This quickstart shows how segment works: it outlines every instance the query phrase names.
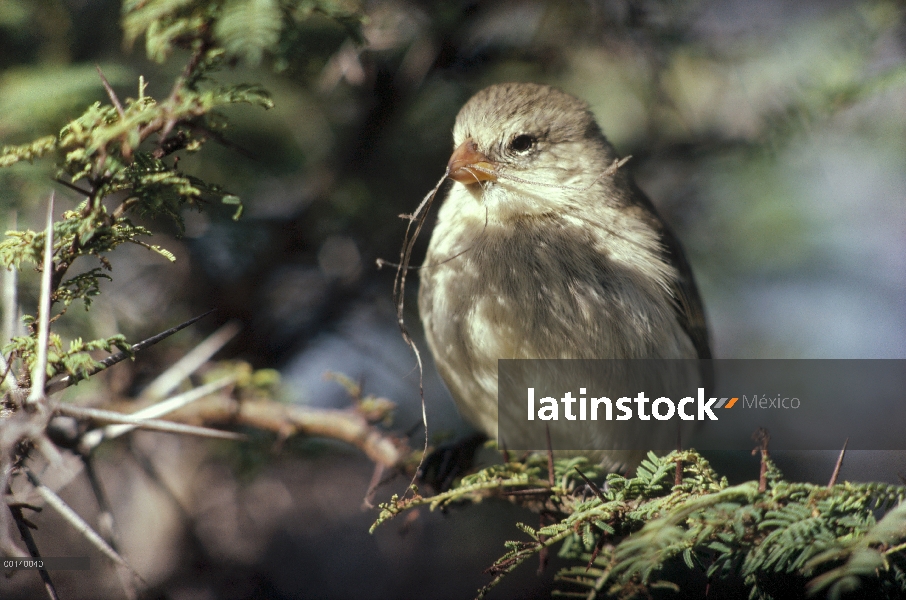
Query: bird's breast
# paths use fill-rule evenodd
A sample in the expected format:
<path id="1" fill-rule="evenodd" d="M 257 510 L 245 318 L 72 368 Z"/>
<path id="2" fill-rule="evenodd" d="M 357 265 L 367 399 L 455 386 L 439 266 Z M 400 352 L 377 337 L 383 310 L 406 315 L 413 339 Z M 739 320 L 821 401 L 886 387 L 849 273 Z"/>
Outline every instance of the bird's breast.
<path id="1" fill-rule="evenodd" d="M 671 358 L 696 356 L 690 340 L 680 327 L 669 298 L 649 270 L 615 259 L 597 234 L 578 222 L 551 216 L 500 223 L 441 219 L 432 237 L 421 278 L 419 305 L 425 332 L 439 371 L 465 416 L 492 435 L 496 424 L 497 360 L 507 358 Z"/>
<path id="2" fill-rule="evenodd" d="M 500 358 L 602 358 L 658 355 L 656 333 L 675 318 L 658 282 L 643 270 L 615 260 L 587 229 L 553 216 L 499 224 L 490 223 L 468 227 L 441 227 L 435 232 L 422 278 L 422 308 L 427 314 L 428 335 L 449 354 L 458 354 L 465 362 L 495 361 Z"/>

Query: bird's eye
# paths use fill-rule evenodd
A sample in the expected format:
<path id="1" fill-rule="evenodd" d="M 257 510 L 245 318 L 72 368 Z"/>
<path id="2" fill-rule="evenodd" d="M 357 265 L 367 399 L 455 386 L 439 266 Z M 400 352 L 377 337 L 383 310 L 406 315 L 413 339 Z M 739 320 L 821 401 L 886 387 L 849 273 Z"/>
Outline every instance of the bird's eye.
<path id="1" fill-rule="evenodd" d="M 522 134 L 515 137 L 510 143 L 509 148 L 513 151 L 519 153 L 524 153 L 532 149 L 537 141 L 535 137 L 527 134 Z"/>

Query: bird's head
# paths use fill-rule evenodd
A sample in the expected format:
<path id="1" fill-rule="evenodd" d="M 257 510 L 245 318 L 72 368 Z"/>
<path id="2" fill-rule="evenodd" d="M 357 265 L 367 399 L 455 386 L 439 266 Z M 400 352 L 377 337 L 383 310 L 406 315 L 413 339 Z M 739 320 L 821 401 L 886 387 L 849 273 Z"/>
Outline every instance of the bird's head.
<path id="1" fill-rule="evenodd" d="M 551 86 L 529 83 L 503 83 L 486 88 L 471 98 L 458 113 L 453 133 L 455 149 L 448 163 L 448 174 L 451 179 L 465 185 L 474 196 L 483 197 L 496 186 L 506 186 L 525 198 L 550 204 L 557 203 L 577 190 L 593 185 L 615 158 L 615 153 L 604 137 L 586 103 Z"/>

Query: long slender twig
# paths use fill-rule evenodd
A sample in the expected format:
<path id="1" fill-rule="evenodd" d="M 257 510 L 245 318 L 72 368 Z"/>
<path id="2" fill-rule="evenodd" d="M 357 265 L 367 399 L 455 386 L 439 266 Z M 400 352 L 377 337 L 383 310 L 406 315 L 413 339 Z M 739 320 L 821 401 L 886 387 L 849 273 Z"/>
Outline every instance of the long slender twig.
<path id="1" fill-rule="evenodd" d="M 768 432 L 765 428 L 759 427 L 752 437 L 759 445 L 751 451 L 753 456 L 760 451 L 761 457 L 760 465 L 759 484 L 758 489 L 759 493 L 765 493 L 767 486 L 768 452 L 768 445 L 770 437 Z"/>
<path id="2" fill-rule="evenodd" d="M 415 356 L 419 373 L 419 391 L 424 429 L 424 445 L 421 459 L 406 493 L 414 489 L 416 479 L 424 464 L 429 444 L 429 435 L 424 394 L 423 365 L 420 352 L 409 332 L 404 320 L 405 285 L 409 262 L 413 249 L 426 218 L 431 205 L 437 193 L 449 174 L 449 166 L 433 189 L 427 194 L 412 215 L 400 215 L 408 221 L 399 263 L 394 281 L 394 293 L 396 297 L 398 326 L 403 339 L 410 348 Z"/>
<path id="3" fill-rule="evenodd" d="M 18 274 L 18 269 L 9 269 L 3 273 L 3 311 L 2 340 L 10 340 L 16 333 L 16 328 L 18 320 L 18 300 L 17 296 Z M 12 389 L 16 387 L 16 382 L 9 365 L 0 354 L 0 368 L 3 372 L 2 383 L 6 389 Z M 10 211 L 9 229 L 17 229 L 17 216 L 16 211 Z"/>
<path id="4" fill-rule="evenodd" d="M 92 192 L 84 189 L 71 183 L 66 181 L 61 178 L 54 178 L 54 181 L 60 184 L 87 197 L 92 197 Z"/>
<path id="5" fill-rule="evenodd" d="M 216 381 L 193 389 L 128 415 L 112 411 L 99 411 L 116 417 L 120 424 L 107 426 L 103 429 L 94 430 L 87 433 L 83 436 L 82 443 L 83 450 L 89 451 L 106 439 L 112 439 L 128 432 L 141 425 L 168 423 L 168 425 L 152 426 L 147 427 L 158 429 L 168 428 L 167 431 L 173 431 L 171 422 L 157 422 L 153 420 L 183 407 L 206 396 L 235 383 L 235 376 L 228 376 Z M 61 404 L 56 407 L 60 412 L 93 411 L 98 410 Z M 206 428 L 194 428 L 195 433 Z M 104 419 L 109 421 L 118 422 L 112 419 Z"/>
<path id="6" fill-rule="evenodd" d="M 382 480 L 383 473 L 386 467 L 380 463 L 376 463 L 362 504 L 362 510 L 369 510 L 375 507 L 374 506 L 373 502 L 376 491 Z"/>
<path id="7" fill-rule="evenodd" d="M 213 313 L 215 310 L 210 310 L 183 323 L 136 344 L 131 347 L 131 352 L 122 351 L 105 358 L 99 362 L 99 366 L 89 371 L 86 377 L 94 375 L 132 356 L 133 354 L 145 349 L 188 327 L 203 318 Z M 49 395 L 59 391 L 77 383 L 82 379 L 69 375 L 51 383 L 47 388 L 47 394 Z"/>
<path id="8" fill-rule="evenodd" d="M 9 508 L 15 522 L 22 538 L 26 545 L 32 558 L 39 559 L 41 556 L 34 538 L 31 533 L 28 521 L 25 519 L 20 506 L 9 505 Z M 40 568 L 39 573 L 50 600 L 58 600 L 59 597 L 57 593 L 48 571 L 44 568 Z"/>
<path id="9" fill-rule="evenodd" d="M 606 505 L 607 501 L 599 487 L 592 481 L 576 466 L 573 467 L 576 471 L 602 503 Z"/>
<path id="10" fill-rule="evenodd" d="M 398 468 L 409 455 L 410 450 L 405 441 L 384 432 L 367 421 L 361 413 L 354 409 L 316 409 L 304 406 L 268 401 L 238 402 L 234 399 L 220 395 L 211 395 L 174 415 L 174 419 L 197 421 L 209 423 L 226 421 L 276 433 L 280 435 L 301 434 L 338 440 L 358 448 L 374 462 L 382 464 L 389 468 Z"/>
<path id="11" fill-rule="evenodd" d="M 549 488 L 534 488 L 522 490 L 504 490 L 500 493 L 505 496 L 525 496 L 529 497 L 534 496 L 551 496 L 554 492 Z"/>
<path id="12" fill-rule="evenodd" d="M 848 443 L 848 437 L 845 441 L 837 460 L 829 482 L 826 488 L 830 489 L 836 484 L 843 462 L 846 450 Z"/>
<path id="13" fill-rule="evenodd" d="M 551 489 L 555 486 L 555 479 L 554 458 L 549 427 L 546 423 L 545 427 L 546 429 L 547 459 L 548 478 Z"/>
<path id="14" fill-rule="evenodd" d="M 26 556 L 25 551 L 20 548 L 10 536 L 9 519 L 12 515 L 1 509 L 0 510 L 0 552 L 5 556 L 13 556 L 22 557 Z M 0 492 L 2 492 L 5 502 L 8 503 L 9 487 L 9 482 L 11 477 L 12 465 L 5 448 L 0 448 L 4 452 L 0 459 Z"/>
<path id="15" fill-rule="evenodd" d="M 235 322 L 228 322 L 157 377 L 142 391 L 140 398 L 144 400 L 158 400 L 164 398 L 170 393 L 191 374 L 203 365 L 239 332 L 240 326 Z"/>
<path id="16" fill-rule="evenodd" d="M 109 423 L 126 424 L 132 429 L 138 428 L 168 432 L 188 434 L 204 437 L 241 441 L 246 440 L 247 436 L 238 433 L 156 419 L 137 418 L 132 415 L 123 414 L 118 412 L 92 408 L 67 405 L 59 405 L 56 410 L 61 414 L 78 418 L 88 418 Z"/>
<path id="17" fill-rule="evenodd" d="M 34 405 L 42 401 L 45 397 L 45 388 L 47 365 L 47 349 L 49 330 L 51 299 L 51 281 L 53 269 L 53 221 L 54 193 L 52 192 L 49 200 L 45 232 L 45 243 L 43 261 L 43 270 L 41 280 L 41 290 L 38 314 L 38 334 L 36 360 L 32 373 L 32 386 L 27 401 L 29 405 Z"/>
<path id="18" fill-rule="evenodd" d="M 4 272 L 3 285 L 3 318 L 2 335 L 4 340 L 9 340 L 17 333 L 18 317 L 18 269 L 9 269 Z M 9 229 L 13 230 L 17 229 L 17 214 L 15 210 L 9 212 L 9 219 L 7 225 Z"/>
<path id="19" fill-rule="evenodd" d="M 105 556 L 117 565 L 126 569 L 139 581 L 145 583 L 141 577 L 122 556 L 118 553 L 86 522 L 64 501 L 55 493 L 41 482 L 30 469 L 24 468 L 25 473 L 37 493 L 49 506 L 55 510 L 75 529 L 80 533 Z"/>
<path id="20" fill-rule="evenodd" d="M 103 73 L 99 65 L 96 64 L 95 66 L 106 92 L 112 103 L 115 107 L 121 119 L 125 118 L 125 112 L 123 106 L 114 90 L 112 88 L 106 77 Z"/>

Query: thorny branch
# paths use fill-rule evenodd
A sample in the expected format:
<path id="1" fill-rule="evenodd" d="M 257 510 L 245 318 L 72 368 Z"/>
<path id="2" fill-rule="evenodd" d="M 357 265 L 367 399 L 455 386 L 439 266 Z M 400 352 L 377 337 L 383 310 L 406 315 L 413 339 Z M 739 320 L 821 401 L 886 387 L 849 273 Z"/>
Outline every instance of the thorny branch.
<path id="1" fill-rule="evenodd" d="M 65 365 L 69 375 L 52 378 L 62 364 L 49 349 L 49 338 L 59 347 L 60 340 L 49 332 L 56 318 L 50 310 L 67 292 L 65 277 L 78 257 L 94 254 L 109 269 L 107 259 L 99 255 L 91 235 L 73 234 L 57 223 L 58 238 L 54 244 L 53 200 L 51 196 L 45 232 L 40 305 L 30 331 L 35 346 L 0 361 L 2 401 L 0 408 L 0 491 L 9 510 L 0 510 L 0 555 L 27 556 L 11 534 L 14 520 L 32 557 L 39 555 L 16 494 L 34 493 L 56 511 L 90 543 L 130 576 L 123 586 L 127 597 L 136 597 L 141 578 L 113 544 L 112 514 L 91 462 L 93 449 L 106 440 L 139 428 L 241 440 L 245 434 L 212 429 L 211 424 L 268 430 L 282 438 L 294 435 L 329 437 L 354 445 L 382 468 L 398 469 L 409 459 L 410 451 L 405 439 L 391 434 L 376 425 L 393 407 L 389 402 L 378 408 L 360 399 L 348 410 L 316 410 L 245 395 L 238 374 L 171 395 L 236 333 L 230 323 L 163 374 L 136 400 L 127 404 L 114 397 L 101 400 L 100 406 L 87 407 L 61 402 L 51 396 L 126 359 L 198 321 L 202 315 L 130 347 L 107 341 L 106 349 L 114 345 L 122 350 L 82 369 Z M 197 77 L 218 60 L 209 23 L 193 39 L 191 57 L 167 98 L 157 103 L 144 96 L 145 79 L 139 78 L 139 99 L 121 101 L 99 66 L 96 71 L 113 107 L 103 107 L 102 127 L 91 121 L 93 112 L 69 125 L 78 131 L 115 125 L 115 134 L 93 139 L 97 146 L 81 141 L 71 142 L 89 157 L 67 163 L 69 176 L 55 181 L 85 197 L 84 205 L 67 224 L 78 218 L 83 229 L 109 229 L 127 222 L 126 212 L 141 202 L 134 180 L 123 177 L 123 168 L 144 172 L 138 158 L 159 160 L 204 138 L 229 143 L 203 121 L 209 107 L 195 98 Z M 110 540 L 99 534 L 60 497 L 33 460 L 40 453 L 52 467 L 60 465 L 67 452 L 79 453 L 83 469 L 108 523 L 101 528 Z M 78 425 L 58 448 L 47 431 L 54 416 L 64 416 Z M 110 210 L 102 204 L 115 191 L 128 190 Z M 140 153 L 138 148 L 156 134 L 157 146 L 149 153 Z M 6 316 L 18 314 L 18 306 L 4 294 Z M 57 598 L 47 572 L 43 572 L 48 597 Z M 71 153 L 61 140 L 53 148 Z M 124 234 L 121 239 L 151 247 Z M 23 362 L 29 360 L 30 373 L 20 368 Z M 156 110 L 137 113 L 153 105 Z M 10 262 L 18 268 L 20 257 Z M 75 183 L 85 178 L 84 187 Z"/>
<path id="2" fill-rule="evenodd" d="M 135 412 L 135 402 L 108 403 L 107 409 L 90 408 L 51 402 L 46 415 L 21 409 L 8 414 L 0 430 L 3 476 L 0 480 L 8 504 L 15 501 L 10 493 L 10 477 L 20 473 L 25 474 L 33 489 L 86 539 L 114 563 L 131 574 L 124 582 L 128 596 L 135 596 L 134 584 L 140 577 L 119 552 L 90 526 L 52 490 L 40 482 L 36 474 L 24 467 L 29 447 L 38 447 L 41 440 L 48 444 L 44 432 L 50 415 L 59 414 L 71 416 L 90 425 L 81 437 L 87 441 L 93 434 L 105 430 L 91 428 L 97 421 L 120 423 L 117 427 L 160 429 L 176 432 L 241 439 L 245 436 L 197 424 L 253 428 L 272 432 L 281 438 L 298 435 L 334 438 L 356 446 L 373 461 L 385 468 L 400 468 L 411 455 L 406 441 L 381 430 L 374 423 L 384 420 L 393 405 L 386 401 L 367 403 L 357 394 L 353 406 L 345 410 L 320 410 L 263 399 L 244 401 L 233 396 L 235 377 L 228 377 L 171 398 L 154 399 L 151 405 Z M 5 555 L 24 555 L 9 535 L 9 518 L 5 515 L 0 520 L 0 547 Z M 196 318 L 132 346 L 132 352 L 140 351 L 184 328 L 201 317 Z M 102 362 L 104 369 L 126 357 L 119 353 Z M 72 384 L 65 378 L 46 387 L 55 391 Z M 165 414 L 158 406 L 171 406 L 167 422 L 150 416 Z M 73 446 L 90 452 L 97 444 L 78 443 Z M 201 366 L 201 361 L 195 360 L 193 370 Z M 181 395 L 188 400 L 177 401 Z"/>
<path id="3" fill-rule="evenodd" d="M 34 525 L 24 517 L 21 505 L 9 505 L 10 511 L 16 524 L 21 537 L 27 547 L 32 558 L 40 559 L 41 555 L 30 530 Z M 42 567 L 39 571 L 41 578 L 49 597 L 53 600 L 58 599 L 58 594 L 47 570 Z"/>

